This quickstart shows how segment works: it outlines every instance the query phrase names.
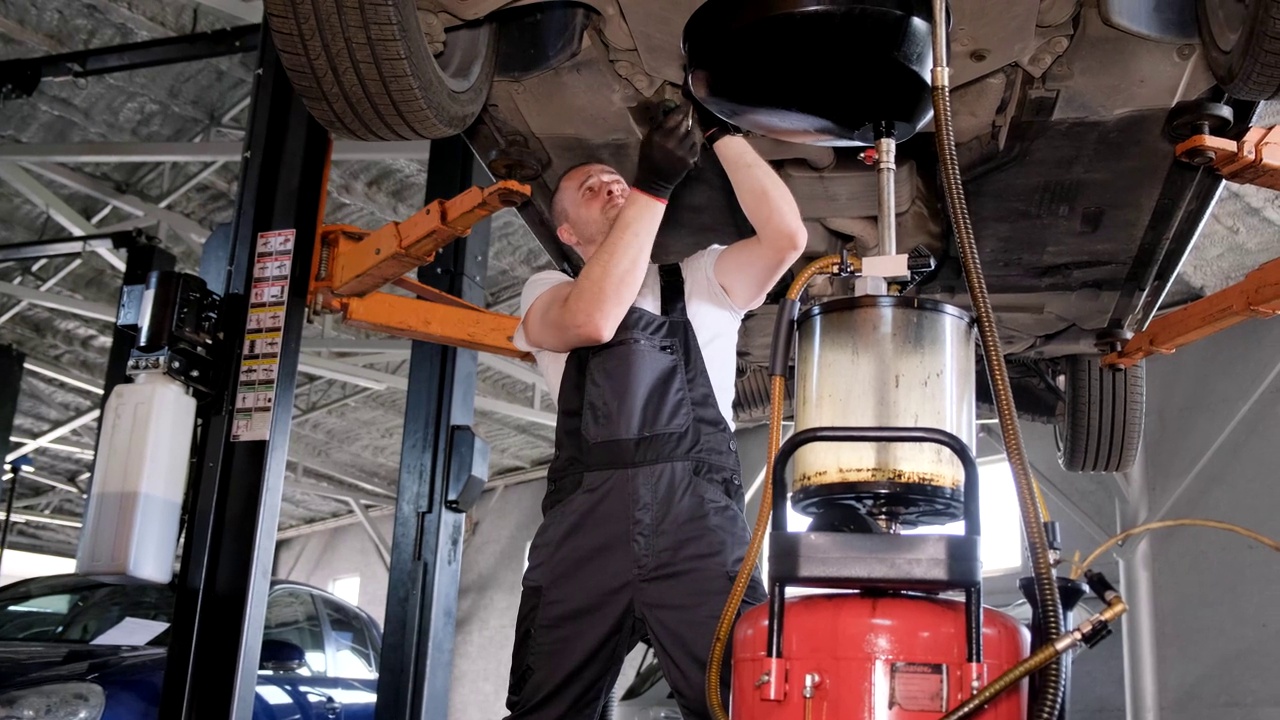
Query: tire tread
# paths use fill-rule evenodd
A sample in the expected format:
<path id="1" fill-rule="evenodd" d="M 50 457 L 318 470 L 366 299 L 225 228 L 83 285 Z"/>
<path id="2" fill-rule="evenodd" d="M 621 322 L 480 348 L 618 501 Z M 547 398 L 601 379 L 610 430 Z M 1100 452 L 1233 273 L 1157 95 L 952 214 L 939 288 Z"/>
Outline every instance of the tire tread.
<path id="1" fill-rule="evenodd" d="M 1125 472 L 1133 467 L 1141 441 L 1145 416 L 1145 368 L 1141 363 L 1125 370 L 1102 367 L 1096 356 L 1072 356 L 1065 359 L 1066 396 L 1057 431 L 1060 462 L 1065 470 L 1083 473 L 1110 473 Z"/>
<path id="2" fill-rule="evenodd" d="M 419 27 L 412 0 L 265 0 L 266 17 L 278 53 L 296 91 L 314 117 L 336 136 L 369 141 L 437 139 L 460 133 L 472 122 L 484 103 L 493 74 L 496 44 L 491 34 L 478 78 L 472 87 L 459 93 L 448 86 L 427 49 L 425 38 L 414 35 Z"/>

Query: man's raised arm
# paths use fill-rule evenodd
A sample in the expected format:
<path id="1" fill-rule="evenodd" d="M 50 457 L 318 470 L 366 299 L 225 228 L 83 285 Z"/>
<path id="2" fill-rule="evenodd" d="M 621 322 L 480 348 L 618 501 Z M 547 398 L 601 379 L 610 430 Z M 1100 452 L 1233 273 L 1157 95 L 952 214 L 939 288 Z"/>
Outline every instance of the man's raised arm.
<path id="1" fill-rule="evenodd" d="M 654 242 L 671 192 L 692 166 L 698 155 L 700 142 L 695 125 L 690 122 L 691 106 L 672 112 L 646 135 L 641 145 L 636 179 L 615 221 L 598 247 L 581 246 L 577 248 L 586 263 L 575 281 L 560 284 L 544 292 L 527 310 L 522 321 L 525 337 L 532 346 L 556 352 L 567 352 L 577 348 L 602 344 L 611 339 L 637 296 L 647 271 Z"/>
<path id="2" fill-rule="evenodd" d="M 785 272 L 802 254 L 807 244 L 807 231 L 792 193 L 770 165 L 740 136 L 726 135 L 714 140 L 713 148 L 733 187 L 738 201 L 757 234 L 733 244 L 721 252 L 716 261 L 715 275 L 728 296 L 738 308 L 749 309 L 757 307 Z"/>

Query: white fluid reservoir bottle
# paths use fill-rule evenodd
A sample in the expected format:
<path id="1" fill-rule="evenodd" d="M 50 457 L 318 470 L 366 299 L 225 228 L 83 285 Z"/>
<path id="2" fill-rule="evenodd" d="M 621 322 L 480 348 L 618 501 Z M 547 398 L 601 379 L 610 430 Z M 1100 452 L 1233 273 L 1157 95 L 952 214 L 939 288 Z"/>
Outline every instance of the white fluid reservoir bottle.
<path id="1" fill-rule="evenodd" d="M 77 574 L 125 582 L 168 583 L 172 578 L 193 436 L 197 404 L 183 384 L 161 373 L 146 373 L 116 387 L 106 402 L 93 478 L 77 553 Z"/>

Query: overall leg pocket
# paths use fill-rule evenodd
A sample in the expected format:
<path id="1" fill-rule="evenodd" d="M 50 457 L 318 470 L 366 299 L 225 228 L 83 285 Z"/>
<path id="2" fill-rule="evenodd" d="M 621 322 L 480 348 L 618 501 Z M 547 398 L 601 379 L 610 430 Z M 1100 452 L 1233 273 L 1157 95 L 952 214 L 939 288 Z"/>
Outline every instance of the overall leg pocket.
<path id="1" fill-rule="evenodd" d="M 522 593 L 517 615 L 516 632 L 511 664 L 507 708 L 514 711 L 534 671 L 531 661 L 532 653 L 536 640 L 536 627 L 541 602 L 542 588 L 535 585 L 526 585 Z"/>
<path id="2" fill-rule="evenodd" d="M 590 356 L 586 376 L 582 428 L 583 436 L 591 443 L 639 438 L 651 435 L 686 431 L 692 423 L 692 412 L 684 367 L 676 341 L 636 337 L 619 340 L 596 351 Z"/>

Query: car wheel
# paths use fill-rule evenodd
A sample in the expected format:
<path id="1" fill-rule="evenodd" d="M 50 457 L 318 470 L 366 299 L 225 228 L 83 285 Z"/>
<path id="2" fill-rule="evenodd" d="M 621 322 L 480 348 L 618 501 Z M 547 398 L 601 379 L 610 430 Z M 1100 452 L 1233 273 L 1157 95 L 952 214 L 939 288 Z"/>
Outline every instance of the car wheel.
<path id="1" fill-rule="evenodd" d="M 278 54 L 294 87 L 310 112 L 335 136 L 370 141 L 437 139 L 460 133 L 474 121 L 485 102 L 494 73 L 496 53 L 496 28 L 489 22 L 458 27 L 446 33 L 443 52 L 432 55 L 414 0 L 265 0 L 266 16 Z"/>
<path id="2" fill-rule="evenodd" d="M 1197 0 L 1197 8 L 1200 30 L 1207 61 L 1216 79 L 1233 96 L 1244 100 L 1261 101 L 1269 100 L 1280 94 L 1280 0 Z"/>
<path id="3" fill-rule="evenodd" d="M 1142 436 L 1145 412 L 1145 369 L 1141 363 L 1126 369 L 1102 367 L 1099 356 L 1066 356 L 1060 378 L 1063 396 L 1055 431 L 1061 465 L 1066 471 L 1084 473 L 1113 473 L 1129 471 L 1134 466 Z"/>

